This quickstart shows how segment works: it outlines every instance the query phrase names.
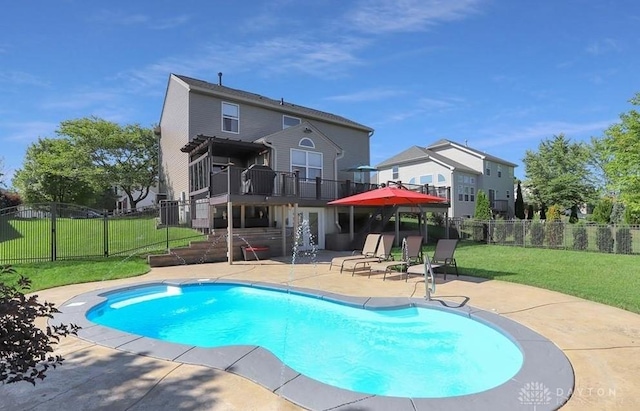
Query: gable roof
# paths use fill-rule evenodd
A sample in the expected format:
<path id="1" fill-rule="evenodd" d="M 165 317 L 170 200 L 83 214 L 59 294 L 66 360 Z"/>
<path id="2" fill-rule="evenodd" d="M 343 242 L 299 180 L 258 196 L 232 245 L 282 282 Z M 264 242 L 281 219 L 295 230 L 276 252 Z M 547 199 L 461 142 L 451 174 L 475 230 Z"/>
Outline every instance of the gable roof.
<path id="1" fill-rule="evenodd" d="M 362 130 L 371 133 L 373 129 L 359 123 L 337 115 L 306 107 L 297 105 L 284 101 L 284 99 L 277 100 L 265 97 L 261 95 L 212 83 L 182 75 L 171 74 L 171 77 L 175 77 L 187 85 L 190 90 L 198 91 L 204 93 L 222 97 L 226 97 L 247 102 L 255 105 L 264 107 L 287 114 L 301 116 L 310 119 L 316 119 Z"/>
<path id="2" fill-rule="evenodd" d="M 489 154 L 455 142 L 445 139 L 441 139 L 430 145 L 425 148 L 431 150 L 436 150 L 447 146 L 454 147 L 460 150 L 465 151 L 480 158 L 510 166 L 517 167 L 517 165 L 513 163 L 503 159 L 494 156 Z"/>
<path id="3" fill-rule="evenodd" d="M 299 133 L 300 130 L 307 130 L 313 132 L 315 136 L 318 136 L 334 147 L 337 153 L 341 153 L 343 149 L 330 139 L 323 133 L 310 123 L 304 120 L 302 123 L 295 126 L 289 127 L 266 136 L 260 138 L 254 141 L 254 143 L 270 143 L 274 140 L 282 136 L 288 135 L 292 133 Z"/>
<path id="4" fill-rule="evenodd" d="M 480 174 L 480 172 L 425 148 L 417 146 L 412 146 L 406 150 L 380 163 L 375 167 L 379 169 L 407 163 L 416 162 L 422 160 L 432 161 L 452 170 L 462 171 L 474 174 Z"/>

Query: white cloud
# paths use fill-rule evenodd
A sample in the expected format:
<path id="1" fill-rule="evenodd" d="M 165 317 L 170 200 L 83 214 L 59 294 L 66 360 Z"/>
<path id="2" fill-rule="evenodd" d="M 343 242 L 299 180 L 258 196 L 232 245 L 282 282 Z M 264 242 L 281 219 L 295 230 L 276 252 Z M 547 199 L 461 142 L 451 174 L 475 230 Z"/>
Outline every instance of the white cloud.
<path id="1" fill-rule="evenodd" d="M 595 41 L 589 44 L 586 48 L 587 53 L 597 56 L 611 52 L 617 52 L 621 51 L 621 48 L 616 41 L 610 38 L 606 38 L 601 40 Z"/>
<path id="2" fill-rule="evenodd" d="M 17 71 L 7 71 L 5 72 L 0 72 L 0 83 L 7 83 L 15 85 L 26 85 L 42 87 L 48 87 L 49 85 L 46 81 L 36 76 L 29 73 Z"/>
<path id="3" fill-rule="evenodd" d="M 190 20 L 190 17 L 186 15 L 179 15 L 167 18 L 156 18 L 150 15 L 144 14 L 131 14 L 121 11 L 102 10 L 93 16 L 92 20 L 100 22 L 104 22 L 124 26 L 130 26 L 143 27 L 149 29 L 163 30 L 178 27 L 186 23 Z"/>
<path id="4" fill-rule="evenodd" d="M 482 148 L 500 146 L 509 143 L 529 141 L 539 141 L 553 137 L 555 135 L 563 134 L 570 139 L 581 139 L 587 136 L 600 134 L 604 130 L 617 121 L 615 120 L 603 120 L 589 123 L 575 123 L 560 121 L 554 121 L 538 122 L 528 126 L 516 127 L 508 126 L 496 127 L 477 131 L 481 134 L 489 137 L 484 138 L 474 141 L 474 147 L 478 147 Z"/>
<path id="5" fill-rule="evenodd" d="M 375 89 L 363 90 L 355 93 L 338 95 L 327 97 L 326 100 L 351 103 L 356 102 L 361 102 L 376 101 L 401 96 L 407 93 L 398 89 L 380 88 Z"/>
<path id="6" fill-rule="evenodd" d="M 444 22 L 462 19 L 477 12 L 480 0 L 395 0 L 366 0 L 359 2 L 358 6 L 347 15 L 346 19 L 353 28 L 359 31 L 371 33 L 423 31 L 436 24 Z"/>

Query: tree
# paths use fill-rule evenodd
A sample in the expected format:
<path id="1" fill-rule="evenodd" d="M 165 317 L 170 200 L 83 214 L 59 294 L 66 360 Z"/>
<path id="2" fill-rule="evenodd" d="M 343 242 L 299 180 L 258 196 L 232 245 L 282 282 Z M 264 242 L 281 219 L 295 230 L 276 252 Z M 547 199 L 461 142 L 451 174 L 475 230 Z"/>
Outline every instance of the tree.
<path id="1" fill-rule="evenodd" d="M 640 223 L 640 112 L 632 109 L 620 115 L 620 122 L 612 125 L 606 130 L 602 139 L 593 139 L 594 156 L 598 158 L 602 166 L 604 173 L 609 184 L 608 189 L 614 193 L 619 193 L 619 198 L 625 206 L 628 223 Z M 638 93 L 629 102 L 635 106 L 640 106 L 640 93 Z"/>
<path id="2" fill-rule="evenodd" d="M 76 333 L 79 327 L 72 324 L 49 325 L 43 330 L 36 327 L 35 322 L 38 318 L 51 318 L 54 313 L 58 312 L 53 303 L 39 302 L 36 295 L 26 296 L 21 292 L 30 288 L 30 280 L 21 275 L 17 281 L 17 286 L 11 286 L 0 280 L 0 383 L 5 384 L 27 381 L 35 385 L 36 381 L 44 379 L 49 368 L 62 364 L 64 359 L 59 355 L 51 355 L 53 345 L 57 344 L 60 338 Z M 15 270 L 9 266 L 0 266 L 0 275 L 15 274 Z"/>
<path id="3" fill-rule="evenodd" d="M 528 149 L 523 160 L 527 179 L 525 184 L 530 190 L 542 210 L 546 204 L 556 204 L 566 209 L 572 208 L 588 202 L 595 197 L 596 189 L 592 179 L 592 173 L 589 167 L 590 151 L 589 147 L 583 143 L 572 143 L 561 133 L 550 140 L 545 140 L 540 143 L 537 153 Z"/>
<path id="4" fill-rule="evenodd" d="M 535 214 L 533 205 L 531 204 L 529 204 L 527 210 L 527 219 L 529 220 L 533 220 L 534 214 Z"/>
<path id="5" fill-rule="evenodd" d="M 131 207 L 135 208 L 137 204 L 148 196 L 151 188 L 156 185 L 158 176 L 158 143 L 152 129 L 142 127 L 136 124 L 123 126 L 95 117 L 90 117 L 62 122 L 57 134 L 68 139 L 91 160 L 93 169 L 89 176 L 94 181 L 94 185 L 99 181 L 105 181 L 114 186 L 118 186 L 127 196 Z"/>
<path id="6" fill-rule="evenodd" d="M 4 169 L 4 159 L 2 158 L 0 158 L 0 188 L 5 186 L 4 178 L 5 174 Z"/>
<path id="7" fill-rule="evenodd" d="M 20 193 L 24 201 L 29 203 L 44 202 L 71 202 L 85 204 L 95 191 L 88 176 L 89 164 L 84 156 L 68 140 L 62 139 L 41 138 L 28 147 L 22 168 L 16 171 L 13 183 Z"/>
<path id="8" fill-rule="evenodd" d="M 518 180 L 517 187 L 516 197 L 515 204 L 515 215 L 517 218 L 522 220 L 525 219 L 525 212 L 524 201 L 521 188 L 521 184 Z"/>
<path id="9" fill-rule="evenodd" d="M 476 205 L 475 209 L 474 218 L 481 220 L 490 220 L 492 215 L 489 200 L 485 192 L 481 190 L 479 190 L 476 197 Z"/>

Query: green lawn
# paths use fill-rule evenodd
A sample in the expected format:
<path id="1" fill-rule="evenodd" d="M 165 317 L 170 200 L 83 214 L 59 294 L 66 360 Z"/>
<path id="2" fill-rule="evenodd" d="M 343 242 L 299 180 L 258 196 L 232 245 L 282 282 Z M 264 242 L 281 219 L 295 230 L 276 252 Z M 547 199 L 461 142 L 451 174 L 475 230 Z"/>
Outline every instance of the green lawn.
<path id="1" fill-rule="evenodd" d="M 124 256 L 144 250 L 148 252 L 166 249 L 167 241 L 170 247 L 185 245 L 189 242 L 205 238 L 199 231 L 184 227 L 156 228 L 156 218 L 150 217 L 142 218 L 109 218 L 105 224 L 105 219 L 81 219 L 57 218 L 55 227 L 56 239 L 55 243 L 56 259 L 87 257 L 103 257 L 106 251 L 109 256 L 117 255 Z M 16 262 L 28 257 L 31 261 L 49 261 L 52 253 L 52 231 L 51 220 L 46 218 L 22 219 L 5 219 L 0 226 L 0 263 Z"/>
<path id="2" fill-rule="evenodd" d="M 621 308 L 640 314 L 640 256 L 516 247 L 461 242 L 458 247 L 455 254 L 461 274 L 530 285 L 556 291 Z M 33 280 L 32 292 L 61 285 L 129 277 L 140 275 L 149 271 L 146 261 L 140 257 L 114 257 L 106 259 L 97 259 L 86 261 L 61 261 L 49 263 L 18 264 L 14 266 L 18 274 L 24 274 Z M 15 281 L 15 275 L 6 275 L 1 279 L 6 282 Z M 424 251 L 432 254 L 434 246 L 427 246 Z M 396 259 L 400 259 L 400 249 L 394 249 Z"/>
<path id="3" fill-rule="evenodd" d="M 461 242 L 455 252 L 456 260 L 461 274 L 529 285 L 556 291 L 640 313 L 640 255 L 622 255 L 575 251 L 526 248 Z M 425 251 L 432 255 L 434 246 L 425 247 Z M 400 258 L 400 250 L 396 249 L 396 258 Z"/>

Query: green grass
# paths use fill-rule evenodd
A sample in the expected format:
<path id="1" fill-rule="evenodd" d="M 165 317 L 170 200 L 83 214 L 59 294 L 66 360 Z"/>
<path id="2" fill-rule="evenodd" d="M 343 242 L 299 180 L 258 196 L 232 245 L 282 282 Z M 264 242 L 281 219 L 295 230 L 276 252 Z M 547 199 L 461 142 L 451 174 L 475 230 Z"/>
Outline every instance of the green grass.
<path id="1" fill-rule="evenodd" d="M 156 228 L 156 219 L 151 217 L 143 218 L 109 218 L 106 225 L 104 219 L 74 219 L 62 218 L 56 219 L 56 255 L 59 259 L 79 257 L 102 257 L 105 253 L 105 237 L 108 255 L 128 255 L 138 250 L 144 249 L 149 252 L 166 249 L 168 239 L 170 247 L 185 245 L 192 241 L 205 238 L 199 231 L 184 227 Z M 28 258 L 32 261 L 45 261 L 51 258 L 52 228 L 50 219 L 5 219 L 0 235 L 0 263 L 4 262 L 19 261 L 24 258 Z"/>
<path id="2" fill-rule="evenodd" d="M 75 261 L 64 261 L 40 263 L 19 264 L 12 266 L 16 270 L 16 274 L 5 274 L 0 277 L 0 281 L 10 284 L 16 284 L 18 277 L 23 275 L 32 281 L 31 288 L 26 292 L 35 292 L 41 290 L 65 285 L 132 277 L 141 275 L 149 272 L 150 268 L 145 259 L 138 257 L 126 258 L 128 259 L 115 258 Z"/>
<path id="3" fill-rule="evenodd" d="M 461 274 L 534 286 L 567 294 L 621 308 L 633 312 L 640 313 L 640 256 L 632 255 L 618 255 L 575 251 L 526 248 L 468 243 L 463 242 L 458 245 L 455 256 Z M 425 251 L 432 255 L 434 246 L 425 247 Z M 395 257 L 400 259 L 400 250 L 397 248 Z"/>

